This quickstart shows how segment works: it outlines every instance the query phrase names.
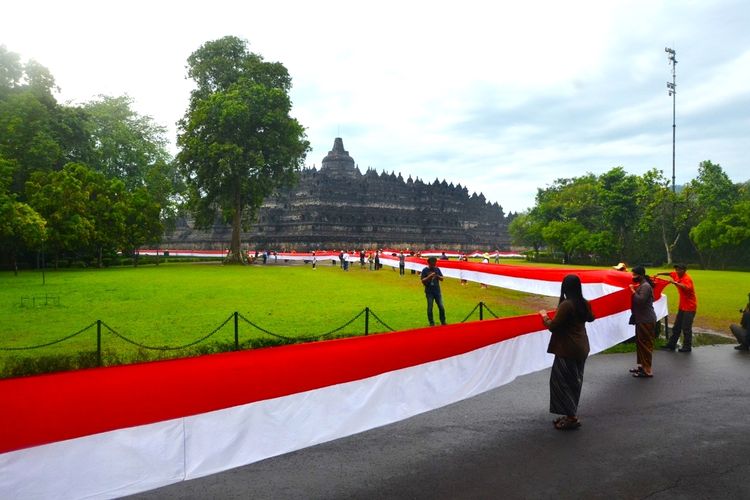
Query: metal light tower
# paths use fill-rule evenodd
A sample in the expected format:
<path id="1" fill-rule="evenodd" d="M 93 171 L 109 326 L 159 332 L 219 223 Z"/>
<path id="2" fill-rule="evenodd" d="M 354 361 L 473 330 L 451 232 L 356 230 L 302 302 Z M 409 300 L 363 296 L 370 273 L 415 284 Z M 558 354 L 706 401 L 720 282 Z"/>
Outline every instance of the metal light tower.
<path id="1" fill-rule="evenodd" d="M 675 122 L 676 92 L 676 65 L 677 63 L 675 50 L 668 47 L 664 49 L 668 56 L 668 60 L 672 70 L 672 82 L 667 82 L 667 87 L 669 96 L 673 97 L 673 122 L 672 126 L 673 130 L 672 153 L 672 184 L 673 194 L 676 193 L 675 160 L 675 148 L 676 126 Z"/>

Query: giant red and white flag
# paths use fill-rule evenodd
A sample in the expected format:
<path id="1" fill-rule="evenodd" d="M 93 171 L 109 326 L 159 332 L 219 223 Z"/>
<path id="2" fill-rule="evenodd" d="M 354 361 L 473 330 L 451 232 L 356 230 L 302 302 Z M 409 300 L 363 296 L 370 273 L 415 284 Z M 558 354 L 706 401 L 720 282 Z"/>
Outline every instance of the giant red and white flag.
<path id="1" fill-rule="evenodd" d="M 0 380 L 0 498 L 109 498 L 131 494 L 188 479 L 200 477 L 381 426 L 473 396 L 508 383 L 518 376 L 550 367 L 553 357 L 545 351 L 550 336 L 537 314 L 337 340 L 132 365 Z M 550 269 L 448 262 L 439 262 L 446 276 L 477 278 L 480 282 L 557 296 L 563 276 L 572 272 L 580 276 L 597 319 L 587 326 L 593 354 L 633 336 L 633 327 L 628 324 L 630 300 L 629 273 Z M 666 314 L 666 299 L 660 294 L 655 305 L 660 318 Z M 421 269 L 425 261 L 410 258 L 407 265 Z"/>

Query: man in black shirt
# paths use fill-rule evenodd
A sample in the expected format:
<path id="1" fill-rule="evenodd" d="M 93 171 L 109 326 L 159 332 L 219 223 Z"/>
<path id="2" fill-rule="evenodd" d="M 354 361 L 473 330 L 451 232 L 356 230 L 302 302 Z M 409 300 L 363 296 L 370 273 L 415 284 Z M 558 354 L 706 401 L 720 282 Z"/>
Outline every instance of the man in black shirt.
<path id="1" fill-rule="evenodd" d="M 442 299 L 440 287 L 440 283 L 443 279 L 442 271 L 436 265 L 437 259 L 434 257 L 428 257 L 428 267 L 423 268 L 421 275 L 421 281 L 425 288 L 425 293 L 427 300 L 427 315 L 430 326 L 434 326 L 433 307 L 433 302 L 437 304 L 439 311 L 439 315 L 441 326 L 446 324 L 445 310 Z"/>

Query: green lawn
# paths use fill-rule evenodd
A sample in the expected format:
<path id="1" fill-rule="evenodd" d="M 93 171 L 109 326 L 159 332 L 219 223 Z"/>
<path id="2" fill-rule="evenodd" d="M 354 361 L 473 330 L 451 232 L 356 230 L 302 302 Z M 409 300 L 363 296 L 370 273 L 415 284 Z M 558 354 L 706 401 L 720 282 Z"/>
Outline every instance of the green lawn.
<path id="1" fill-rule="evenodd" d="M 95 270 L 66 270 L 47 272 L 44 286 L 40 272 L 0 273 L 0 347 L 22 347 L 47 343 L 69 335 L 100 319 L 115 331 L 136 342 L 150 346 L 180 346 L 196 340 L 211 332 L 235 311 L 265 329 L 287 337 L 310 337 L 328 332 L 344 324 L 368 307 L 391 328 L 399 330 L 426 326 L 425 299 L 418 276 L 407 273 L 403 278 L 388 267 L 376 272 L 361 270 L 357 264 L 347 273 L 334 266 L 322 264 L 314 271 L 308 265 L 228 266 L 208 262 L 204 264 L 166 264 L 136 268 L 118 268 Z M 529 304 L 527 295 L 495 288 L 481 289 L 478 284 L 461 285 L 455 280 L 446 280 L 443 285 L 448 321 L 454 323 L 463 320 L 481 300 L 500 316 L 510 316 L 531 312 L 535 304 Z M 34 357 L 52 357 L 96 350 L 96 329 L 92 328 L 70 340 L 44 348 L 25 351 L 0 351 L 0 360 Z M 117 338 L 105 329 L 102 344 L 111 362 L 158 357 L 165 353 L 143 351 Z M 240 321 L 240 342 L 269 340 L 273 338 Z M 212 342 L 232 343 L 235 336 L 232 321 L 211 338 Z M 364 332 L 364 316 L 336 334 L 360 334 Z M 387 331 L 371 316 L 369 326 L 370 332 Z M 49 305 L 40 305 L 47 296 Z M 166 354 L 185 355 L 180 351 Z"/>
<path id="2" fill-rule="evenodd" d="M 217 263 L 187 263 L 129 268 L 48 271 L 43 286 L 41 272 L 0 273 L 0 348 L 32 346 L 63 338 L 100 319 L 117 332 L 138 343 L 150 346 L 180 346 L 197 340 L 213 331 L 235 311 L 265 329 L 286 337 L 312 337 L 326 333 L 344 324 L 367 306 L 392 329 L 401 330 L 426 326 L 424 294 L 418 276 L 408 273 L 403 277 L 389 267 L 373 273 L 354 265 L 348 273 L 322 262 L 315 271 L 304 265 L 224 266 Z M 739 312 L 750 288 L 749 273 L 689 270 L 696 284 L 699 303 L 696 327 L 726 332 L 730 323 L 738 320 Z M 461 322 L 481 300 L 500 317 L 531 313 L 543 307 L 553 308 L 556 300 L 495 288 L 482 289 L 476 282 L 461 286 L 457 280 L 446 279 L 443 288 L 449 323 Z M 235 336 L 231 321 L 197 349 L 162 352 L 140 349 L 129 344 L 104 329 L 102 341 L 106 364 L 208 352 L 207 344 L 231 345 Z M 20 365 L 32 358 L 52 359 L 94 352 L 96 348 L 96 329 L 92 328 L 70 340 L 39 349 L 20 351 L 0 351 L 0 365 Z M 240 321 L 240 340 L 245 346 L 266 344 L 274 338 Z M 336 334 L 351 335 L 364 333 L 364 316 Z M 676 310 L 677 300 L 675 288 L 669 285 L 667 292 L 672 313 Z M 387 331 L 371 316 L 370 332 Z M 72 366 L 84 366 L 91 361 L 74 361 Z M 663 269 L 647 269 L 650 274 Z"/>

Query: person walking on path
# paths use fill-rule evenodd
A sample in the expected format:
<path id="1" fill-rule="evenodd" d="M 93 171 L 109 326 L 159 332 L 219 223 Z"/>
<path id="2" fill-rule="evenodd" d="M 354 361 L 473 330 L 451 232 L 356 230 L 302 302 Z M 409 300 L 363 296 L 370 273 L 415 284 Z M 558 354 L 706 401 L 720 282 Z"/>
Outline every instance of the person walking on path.
<path id="1" fill-rule="evenodd" d="M 687 353 L 692 351 L 692 327 L 697 309 L 697 300 L 694 286 L 692 278 L 687 273 L 687 265 L 677 263 L 673 265 L 674 271 L 670 273 L 658 273 L 654 276 L 669 276 L 672 280 L 666 280 L 677 288 L 679 295 L 679 300 L 678 311 L 673 324 L 672 333 L 663 349 L 669 351 L 674 351 L 681 334 L 683 334 L 683 342 L 679 352 Z"/>
<path id="2" fill-rule="evenodd" d="M 445 309 L 443 303 L 440 286 L 440 282 L 444 279 L 441 270 L 436 266 L 437 260 L 434 256 L 427 259 L 428 266 L 421 271 L 421 281 L 424 286 L 427 303 L 427 316 L 430 327 L 435 325 L 433 314 L 433 302 L 436 303 L 439 311 L 439 317 L 441 325 L 446 325 L 446 320 Z"/>
<path id="3" fill-rule="evenodd" d="M 743 310 L 739 310 L 742 315 L 740 324 L 731 324 L 729 328 L 739 343 L 734 349 L 746 351 L 750 350 L 750 292 L 748 295 L 748 303 Z"/>
<path id="4" fill-rule="evenodd" d="M 632 294 L 631 303 L 631 315 L 629 323 L 635 326 L 637 366 L 630 371 L 634 377 L 652 378 L 652 368 L 652 358 L 654 343 L 654 337 L 657 319 L 653 305 L 654 298 L 653 283 L 647 275 L 644 266 L 637 266 L 632 269 L 633 284 L 628 285 Z"/>
<path id="5" fill-rule="evenodd" d="M 552 333 L 547 351 L 555 355 L 550 376 L 550 413 L 562 415 L 553 422 L 556 429 L 561 430 L 578 429 L 581 425 L 577 413 L 581 391 L 585 364 L 590 348 L 585 323 L 593 321 L 594 317 L 588 302 L 583 296 L 580 278 L 576 275 L 566 275 L 562 283 L 560 299 L 554 318 L 550 319 L 546 311 L 539 311 L 544 324 Z"/>

